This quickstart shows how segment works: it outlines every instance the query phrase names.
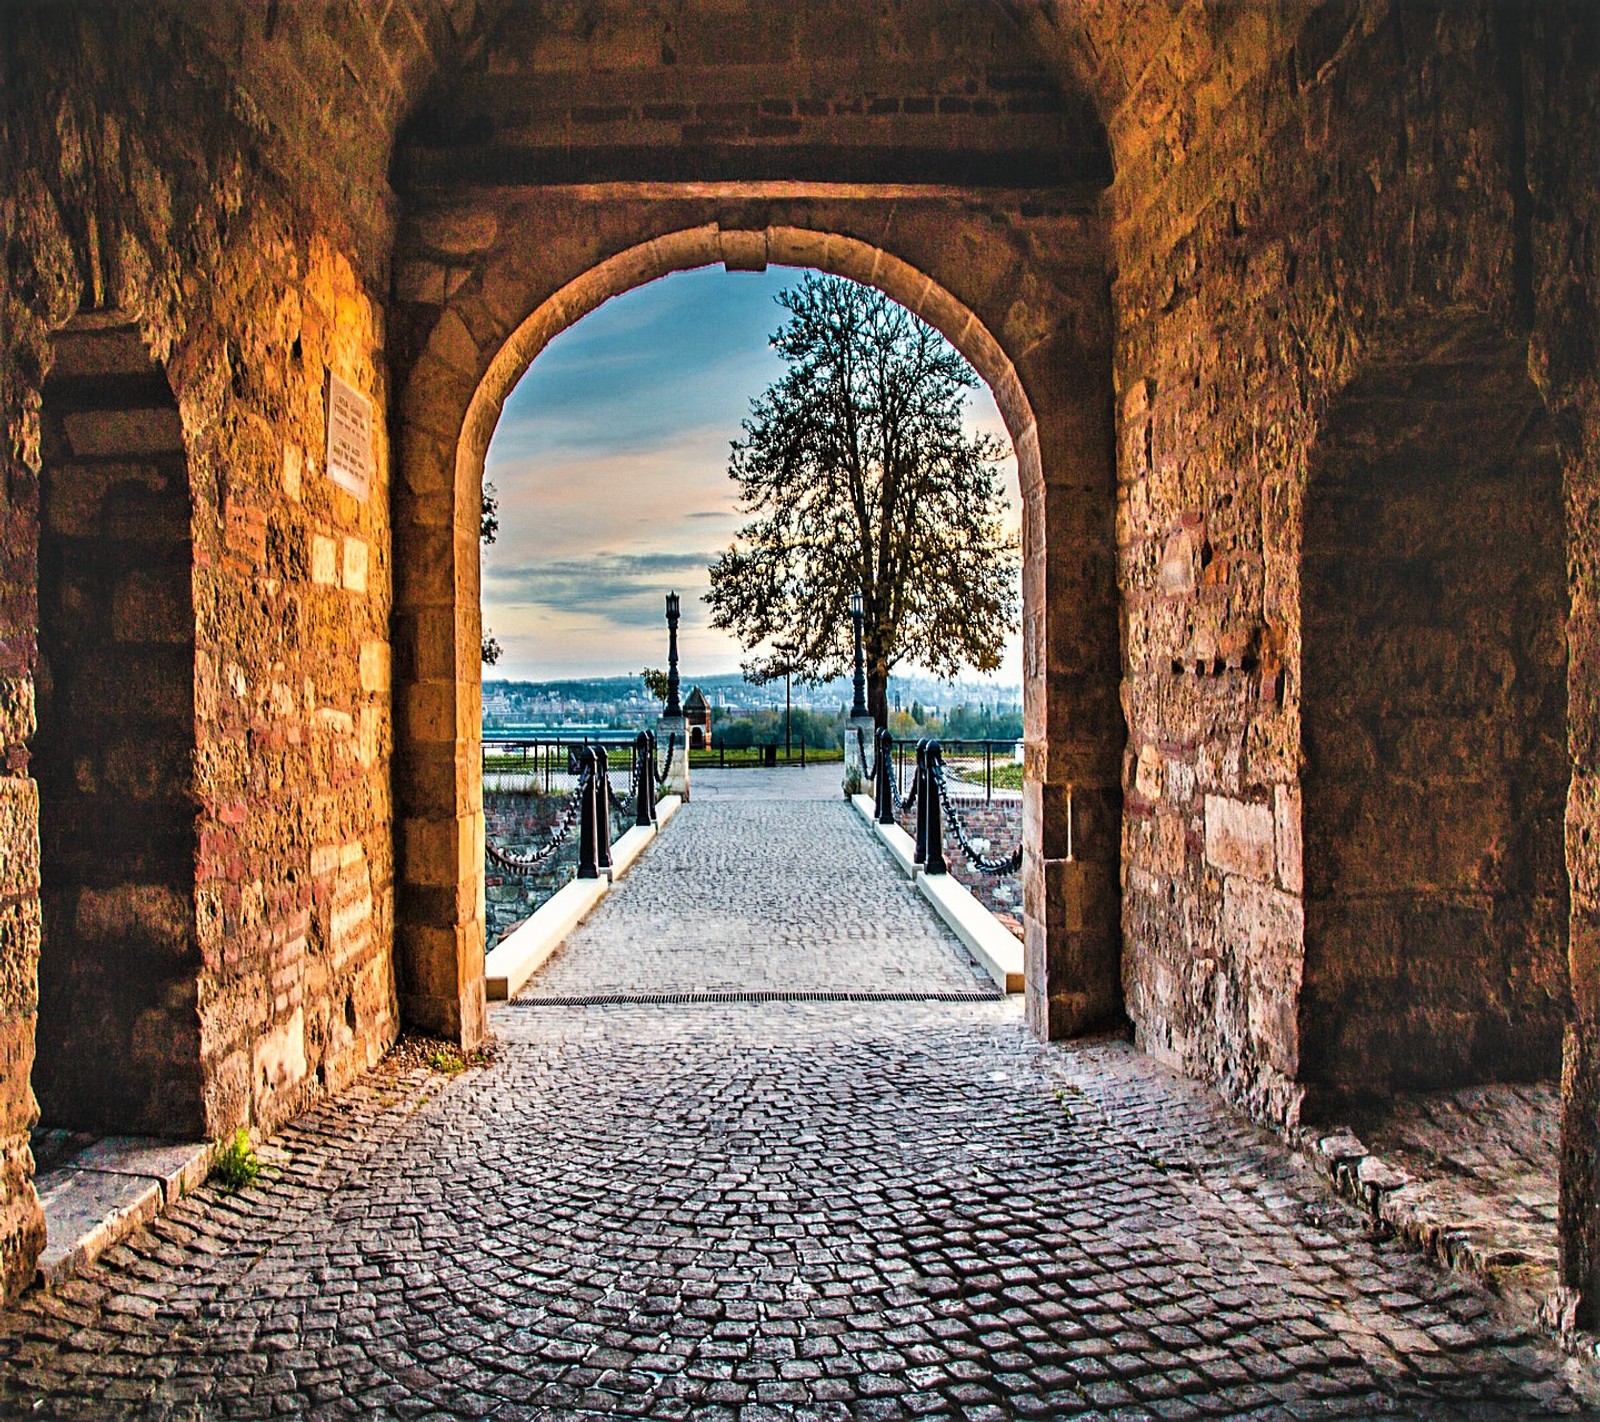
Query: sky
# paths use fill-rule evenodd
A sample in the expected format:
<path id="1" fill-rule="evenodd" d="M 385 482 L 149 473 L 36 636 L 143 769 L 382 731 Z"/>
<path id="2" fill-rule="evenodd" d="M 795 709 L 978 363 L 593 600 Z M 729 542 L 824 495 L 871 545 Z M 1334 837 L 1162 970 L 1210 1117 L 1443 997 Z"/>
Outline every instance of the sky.
<path id="1" fill-rule="evenodd" d="M 768 340 L 786 315 L 773 298 L 802 275 L 794 269 L 729 274 L 720 267 L 673 274 L 614 298 L 557 336 L 535 360 L 506 401 L 486 457 L 485 479 L 498 491 L 500 529 L 496 542 L 483 550 L 483 626 L 503 647 L 501 660 L 485 674 L 498 679 L 535 680 L 630 673 L 666 663 L 665 592 L 681 594 L 680 658 L 684 679 L 739 671 L 743 652 L 734 638 L 709 626 L 709 566 L 741 526 L 734 483 L 727 474 L 730 441 L 739 437 L 752 400 L 784 371 Z M 987 387 L 980 385 L 968 398 L 969 424 L 1011 445 Z M 985 681 L 1020 683 L 1020 629 L 1011 629 L 1002 670 Z M 1009 456 L 1001 472 L 1013 531 L 1019 519 L 1015 460 Z"/>

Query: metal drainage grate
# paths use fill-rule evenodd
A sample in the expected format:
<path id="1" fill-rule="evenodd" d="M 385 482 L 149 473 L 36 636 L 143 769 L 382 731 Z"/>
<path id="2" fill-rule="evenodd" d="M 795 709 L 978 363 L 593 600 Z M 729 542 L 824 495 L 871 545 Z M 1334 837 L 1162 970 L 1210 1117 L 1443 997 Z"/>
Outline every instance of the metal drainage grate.
<path id="1" fill-rule="evenodd" d="M 1001 1001 L 1005 995 L 996 990 L 988 992 L 976 990 L 922 992 L 799 990 L 734 990 L 666 993 L 614 993 L 520 997 L 513 999 L 510 1005 L 522 1007 L 551 1007 L 617 1005 L 690 1005 L 697 1004 L 791 1002 L 885 1002 L 960 1003 Z"/>

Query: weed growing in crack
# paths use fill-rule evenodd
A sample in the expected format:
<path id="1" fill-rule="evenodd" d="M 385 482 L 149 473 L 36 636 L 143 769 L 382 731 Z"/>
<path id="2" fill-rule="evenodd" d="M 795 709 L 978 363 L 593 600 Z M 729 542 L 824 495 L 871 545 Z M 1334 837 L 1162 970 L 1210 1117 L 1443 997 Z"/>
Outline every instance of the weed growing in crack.
<path id="1" fill-rule="evenodd" d="M 225 1144 L 219 1140 L 214 1150 L 210 1178 L 230 1193 L 236 1193 L 254 1184 L 261 1171 L 261 1164 L 252 1146 L 247 1130 L 241 1126 Z"/>

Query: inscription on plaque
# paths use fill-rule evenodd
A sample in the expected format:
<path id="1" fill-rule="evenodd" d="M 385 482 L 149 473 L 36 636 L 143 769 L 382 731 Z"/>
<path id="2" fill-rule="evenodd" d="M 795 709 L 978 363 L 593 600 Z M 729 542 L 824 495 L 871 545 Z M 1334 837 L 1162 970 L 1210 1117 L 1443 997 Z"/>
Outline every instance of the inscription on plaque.
<path id="1" fill-rule="evenodd" d="M 326 469 L 330 480 L 364 501 L 370 493 L 373 454 L 371 403 L 365 396 L 329 371 L 327 378 L 326 417 L 327 431 Z"/>

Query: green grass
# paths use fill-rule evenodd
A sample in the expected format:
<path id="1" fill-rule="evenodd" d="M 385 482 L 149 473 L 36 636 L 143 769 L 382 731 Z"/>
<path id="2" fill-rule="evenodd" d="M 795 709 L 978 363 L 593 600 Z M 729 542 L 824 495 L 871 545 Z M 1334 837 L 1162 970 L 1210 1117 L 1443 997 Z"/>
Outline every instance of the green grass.
<path id="1" fill-rule="evenodd" d="M 759 767 L 763 762 L 764 747 L 727 749 L 724 760 L 723 753 L 715 749 L 690 751 L 689 758 L 691 768 L 717 768 L 724 763 L 728 768 L 743 767 Z M 808 748 L 805 753 L 806 763 L 841 763 L 845 757 L 842 748 L 822 749 Z M 777 764 L 781 767 L 790 764 L 799 766 L 801 757 L 797 746 L 790 761 L 786 761 L 780 748 Z"/>
<path id="2" fill-rule="evenodd" d="M 247 1130 L 241 1126 L 225 1143 L 219 1140 L 214 1150 L 210 1177 L 229 1193 L 236 1193 L 254 1184 L 261 1171 L 261 1165 L 253 1149 Z"/>
<path id="3" fill-rule="evenodd" d="M 1022 789 L 1024 766 L 1010 761 L 994 765 L 992 769 L 992 783 L 995 788 L 1018 790 Z M 982 770 L 980 766 L 973 779 L 982 780 Z"/>
<path id="4" fill-rule="evenodd" d="M 475 1067 L 487 1065 L 489 1056 L 483 1051 L 464 1053 L 452 1044 L 444 1044 L 429 1051 L 427 1062 L 431 1070 L 453 1077 L 471 1066 Z"/>

